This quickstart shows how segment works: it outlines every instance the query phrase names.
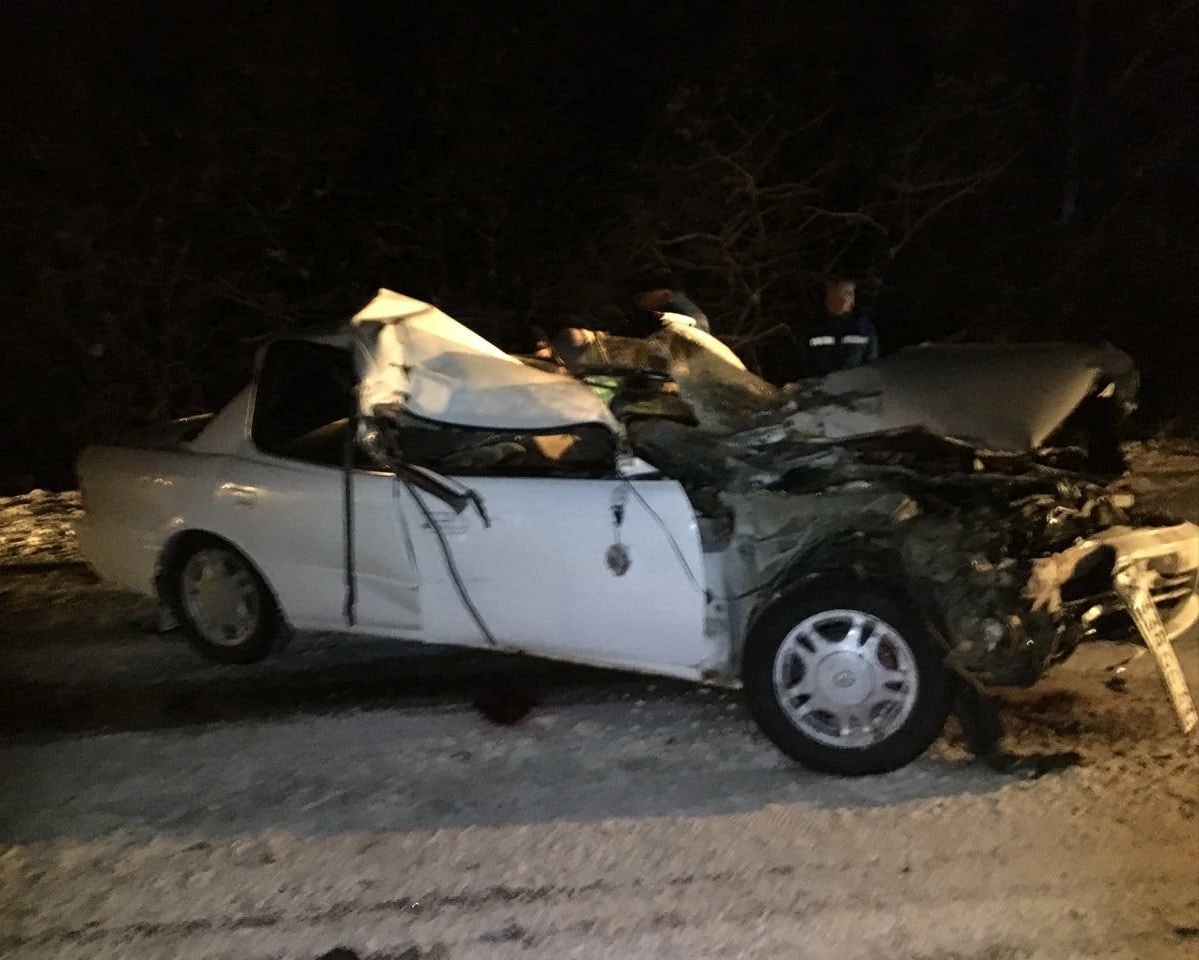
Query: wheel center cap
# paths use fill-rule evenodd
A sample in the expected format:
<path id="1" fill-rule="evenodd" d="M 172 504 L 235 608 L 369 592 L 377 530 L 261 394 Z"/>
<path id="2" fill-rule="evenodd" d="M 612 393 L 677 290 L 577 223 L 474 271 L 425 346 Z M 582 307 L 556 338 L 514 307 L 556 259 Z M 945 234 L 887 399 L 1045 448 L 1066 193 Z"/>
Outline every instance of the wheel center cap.
<path id="1" fill-rule="evenodd" d="M 228 619 L 235 611 L 237 606 L 237 599 L 226 583 L 214 578 L 205 581 L 201 584 L 198 592 L 200 600 L 209 616 L 214 620 Z"/>
<path id="2" fill-rule="evenodd" d="M 831 654 L 822 661 L 817 671 L 817 685 L 826 700 L 838 705 L 853 706 L 864 702 L 870 695 L 872 686 L 869 669 L 863 658 L 854 653 L 839 652 Z"/>

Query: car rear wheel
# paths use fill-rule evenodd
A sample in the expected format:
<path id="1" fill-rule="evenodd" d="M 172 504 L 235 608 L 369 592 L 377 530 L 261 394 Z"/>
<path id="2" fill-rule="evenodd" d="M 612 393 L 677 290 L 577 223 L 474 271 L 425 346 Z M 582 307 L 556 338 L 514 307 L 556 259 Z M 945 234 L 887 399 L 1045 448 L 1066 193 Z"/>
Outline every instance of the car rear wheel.
<path id="1" fill-rule="evenodd" d="M 172 585 L 174 610 L 191 644 L 209 659 L 222 663 L 249 664 L 262 660 L 271 652 L 282 626 L 276 602 L 262 578 L 246 558 L 232 546 L 213 537 L 193 540 L 181 551 L 173 567 Z"/>
<path id="2" fill-rule="evenodd" d="M 761 615 L 748 638 L 743 663 L 743 678 L 752 715 L 765 734 L 787 755 L 814 770 L 843 775 L 863 775 L 895 770 L 920 756 L 940 735 L 952 700 L 940 645 L 921 622 L 882 593 L 866 589 L 782 598 Z"/>

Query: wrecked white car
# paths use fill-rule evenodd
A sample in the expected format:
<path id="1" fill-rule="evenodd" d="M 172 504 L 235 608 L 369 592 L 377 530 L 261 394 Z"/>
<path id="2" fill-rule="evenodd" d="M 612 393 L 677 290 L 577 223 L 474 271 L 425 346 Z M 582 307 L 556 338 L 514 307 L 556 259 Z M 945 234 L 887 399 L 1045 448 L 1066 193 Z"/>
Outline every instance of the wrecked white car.
<path id="1" fill-rule="evenodd" d="M 968 385 L 1000 360 L 926 347 L 869 370 L 778 390 L 750 374 L 720 341 L 668 315 L 661 334 L 639 342 L 584 333 L 568 341 L 553 361 L 523 361 L 499 350 L 432 306 L 383 290 L 341 334 L 273 341 L 262 353 L 255 382 L 216 416 L 180 421 L 85 451 L 77 466 L 86 509 L 78 534 L 84 556 L 105 579 L 158 597 L 174 610 L 193 645 L 216 661 L 247 664 L 267 656 L 292 630 L 338 631 L 508 651 L 744 688 L 753 717 L 779 749 L 812 768 L 851 775 L 891 770 L 919 756 L 941 732 L 958 676 L 994 683 L 1030 683 L 1088 636 L 1129 626 L 1112 578 L 1129 568 L 1171 638 L 1196 621 L 1199 528 L 1136 516 L 1129 499 L 1051 464 L 1036 449 L 1073 409 L 1095 393 L 1126 395 L 1130 367 L 1120 358 L 1055 347 L 1005 355 L 1024 377 L 1007 382 L 1005 405 L 984 403 L 979 417 L 948 394 L 920 398 L 931 368 Z"/>

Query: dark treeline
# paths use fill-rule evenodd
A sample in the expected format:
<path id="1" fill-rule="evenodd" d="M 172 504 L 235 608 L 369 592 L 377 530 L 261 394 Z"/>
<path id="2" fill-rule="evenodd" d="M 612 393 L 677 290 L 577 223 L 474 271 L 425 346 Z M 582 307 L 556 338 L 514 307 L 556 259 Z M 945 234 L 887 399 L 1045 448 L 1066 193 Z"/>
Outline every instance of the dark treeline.
<path id="1" fill-rule="evenodd" d="M 212 408 L 245 379 L 257 344 L 276 331 L 338 324 L 382 285 L 432 301 L 510 349 L 530 348 L 533 325 L 551 332 L 566 323 L 621 329 L 632 293 L 653 286 L 682 286 L 711 316 L 714 328 L 767 376 L 786 380 L 827 271 L 855 274 L 889 348 L 924 339 L 1108 339 L 1136 354 L 1143 371 L 1146 422 L 1194 423 L 1199 411 L 1197 367 L 1199 3 L 1161 0 L 1134 7 L 1116 0 L 929 0 L 913 3 L 838 0 L 570 5 L 539 0 L 431 5 L 295 0 L 274 3 L 22 2 L 9 4 L 4 108 L 3 383 L 0 387 L 0 475 L 53 483 L 80 443 L 135 423 Z"/>

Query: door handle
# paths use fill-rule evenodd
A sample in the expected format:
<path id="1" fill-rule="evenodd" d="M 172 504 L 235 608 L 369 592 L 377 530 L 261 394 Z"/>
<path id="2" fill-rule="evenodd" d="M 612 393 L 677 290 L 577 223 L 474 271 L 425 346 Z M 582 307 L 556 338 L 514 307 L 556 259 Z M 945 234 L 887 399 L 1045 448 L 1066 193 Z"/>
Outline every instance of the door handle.
<path id="1" fill-rule="evenodd" d="M 227 482 L 222 484 L 219 490 L 220 497 L 240 506 L 253 506 L 257 503 L 258 493 L 256 488 Z"/>

